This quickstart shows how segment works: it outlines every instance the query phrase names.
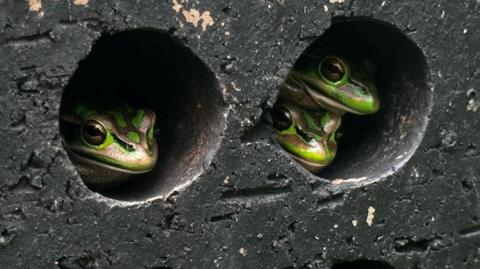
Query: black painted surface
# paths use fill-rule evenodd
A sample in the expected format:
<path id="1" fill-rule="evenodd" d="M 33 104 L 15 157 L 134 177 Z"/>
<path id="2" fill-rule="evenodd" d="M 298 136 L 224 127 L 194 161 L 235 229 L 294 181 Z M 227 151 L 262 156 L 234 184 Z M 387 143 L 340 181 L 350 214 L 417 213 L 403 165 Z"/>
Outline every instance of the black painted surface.
<path id="1" fill-rule="evenodd" d="M 382 261 L 396 268 L 480 268 L 479 176 L 480 172 L 480 67 L 479 2 L 475 0 L 455 1 L 349 1 L 333 4 L 326 1 L 208 1 L 181 3 L 184 7 L 176 14 L 173 1 L 90 1 L 87 6 L 76 5 L 71 1 L 41 1 L 42 7 L 39 11 L 29 11 L 28 1 L 2 0 L 0 4 L 0 142 L 0 262 L 3 268 L 324 268 L 352 266 L 366 261 Z M 155 28 L 172 34 L 195 53 L 217 76 L 228 114 L 220 146 L 211 163 L 197 180 L 180 192 L 166 199 L 131 205 L 105 198 L 87 188 L 76 173 L 61 144 L 58 127 L 58 117 L 63 90 L 82 59 L 88 55 L 94 43 L 102 34 L 138 28 Z M 423 141 L 408 162 L 389 176 L 378 180 L 339 184 L 308 174 L 291 160 L 273 141 L 261 120 L 262 111 L 273 105 L 279 85 L 299 55 L 329 27 L 332 16 L 354 16 L 373 18 L 395 25 L 418 46 L 425 56 L 433 105 Z M 215 23 L 202 32 L 201 21 L 197 27 L 186 21 L 183 12 L 194 8 L 202 14 L 208 10 Z M 367 223 L 367 211 L 375 209 L 370 227 Z M 362 260 L 354 264 L 345 261 Z"/>

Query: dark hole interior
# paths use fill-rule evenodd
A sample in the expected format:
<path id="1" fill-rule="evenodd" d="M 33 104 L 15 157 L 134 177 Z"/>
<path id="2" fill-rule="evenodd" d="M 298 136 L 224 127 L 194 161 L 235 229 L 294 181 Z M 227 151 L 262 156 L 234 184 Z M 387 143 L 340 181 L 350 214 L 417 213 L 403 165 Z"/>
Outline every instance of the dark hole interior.
<path id="1" fill-rule="evenodd" d="M 431 93 L 427 85 L 428 77 L 426 61 L 420 49 L 398 29 L 391 25 L 380 21 L 362 18 L 335 18 L 330 28 L 309 47 L 306 51 L 313 51 L 317 48 L 323 46 L 344 48 L 359 51 L 377 64 L 375 79 L 381 103 L 380 109 L 376 114 L 364 116 L 358 116 L 348 113 L 344 115 L 342 128 L 343 136 L 339 139 L 337 155 L 332 163 L 320 172 L 319 176 L 329 179 L 342 179 L 366 177 L 370 180 L 386 176 L 404 164 L 417 148 L 425 130 L 431 104 Z"/>
<path id="2" fill-rule="evenodd" d="M 61 113 L 76 102 L 93 103 L 100 106 L 105 102 L 126 102 L 133 106 L 153 109 L 157 116 L 155 132 L 158 146 L 158 160 L 155 169 L 148 173 L 139 175 L 123 184 L 108 188 L 88 187 L 105 196 L 116 199 L 130 201 L 142 201 L 165 196 L 192 181 L 210 161 L 217 147 L 224 124 L 224 107 L 218 83 L 214 75 L 204 63 L 189 49 L 168 34 L 154 30 L 146 29 L 129 31 L 113 34 L 104 34 L 94 45 L 89 55 L 79 63 L 79 66 L 65 90 L 62 98 Z"/>
<path id="3" fill-rule="evenodd" d="M 333 269 L 367 269 L 365 268 L 372 269 L 395 269 L 395 268 L 388 264 L 384 262 L 379 261 L 363 260 L 355 260 L 357 261 L 344 262 L 335 264 L 332 268 Z"/>

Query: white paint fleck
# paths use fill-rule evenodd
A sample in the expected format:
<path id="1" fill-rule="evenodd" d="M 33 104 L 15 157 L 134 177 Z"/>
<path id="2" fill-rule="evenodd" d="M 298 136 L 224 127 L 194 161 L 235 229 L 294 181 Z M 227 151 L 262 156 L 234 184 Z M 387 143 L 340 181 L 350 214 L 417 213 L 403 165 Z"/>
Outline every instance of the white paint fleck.
<path id="1" fill-rule="evenodd" d="M 74 0 L 74 5 L 81 6 L 88 6 L 89 0 Z"/>
<path id="2" fill-rule="evenodd" d="M 224 34 L 226 35 L 224 36 L 230 36 L 230 32 L 228 31 L 227 30 Z"/>
<path id="3" fill-rule="evenodd" d="M 445 12 L 443 9 L 440 17 L 442 20 L 445 16 Z"/>
<path id="4" fill-rule="evenodd" d="M 352 224 L 355 228 L 358 224 L 358 221 L 356 220 L 352 220 Z"/>
<path id="5" fill-rule="evenodd" d="M 316 235 L 313 237 L 317 240 L 321 239 Z"/>
<path id="6" fill-rule="evenodd" d="M 223 182 L 224 185 L 228 185 L 229 183 L 229 176 L 226 176 Z"/>
<path id="7" fill-rule="evenodd" d="M 403 158 L 403 154 L 400 155 L 395 158 L 397 160 Z"/>
<path id="8" fill-rule="evenodd" d="M 243 256 L 245 257 L 247 254 L 247 253 L 246 249 L 242 247 L 242 248 L 239 249 L 239 253 Z"/>
<path id="9" fill-rule="evenodd" d="M 479 106 L 479 105 L 473 98 L 469 100 L 466 108 L 467 111 L 476 112 L 478 110 Z"/>
<path id="10" fill-rule="evenodd" d="M 329 10 L 328 6 L 327 5 L 323 5 L 324 12 L 326 12 L 326 14 Z"/>
<path id="11" fill-rule="evenodd" d="M 346 0 L 329 0 L 329 3 L 333 4 L 338 3 L 342 3 Z"/>
<path id="12" fill-rule="evenodd" d="M 463 34 L 466 34 L 468 31 L 469 30 L 465 28 L 463 31 Z"/>
<path id="13" fill-rule="evenodd" d="M 338 224 L 334 224 L 333 228 L 334 226 L 334 229 L 336 229 L 340 226 Z"/>
<path id="14" fill-rule="evenodd" d="M 261 239 L 262 237 L 263 239 L 263 233 L 262 235 L 261 233 L 257 235 L 257 238 Z"/>
<path id="15" fill-rule="evenodd" d="M 384 7 L 386 3 L 386 1 L 384 1 L 381 3 L 381 7 Z"/>
<path id="16" fill-rule="evenodd" d="M 368 209 L 367 215 L 366 222 L 368 225 L 369 226 L 371 226 L 373 224 L 375 209 L 374 207 L 370 206 Z"/>

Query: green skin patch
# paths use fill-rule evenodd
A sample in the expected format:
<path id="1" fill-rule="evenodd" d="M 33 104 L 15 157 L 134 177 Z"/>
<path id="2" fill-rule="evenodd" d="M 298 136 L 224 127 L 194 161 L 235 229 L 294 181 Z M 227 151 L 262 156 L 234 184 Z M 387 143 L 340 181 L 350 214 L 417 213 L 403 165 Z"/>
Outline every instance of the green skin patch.
<path id="1" fill-rule="evenodd" d="M 142 126 L 141 125 L 143 118 L 145 114 L 144 110 L 142 109 L 138 109 L 137 112 L 136 116 L 131 120 L 133 125 L 138 129 Z"/>

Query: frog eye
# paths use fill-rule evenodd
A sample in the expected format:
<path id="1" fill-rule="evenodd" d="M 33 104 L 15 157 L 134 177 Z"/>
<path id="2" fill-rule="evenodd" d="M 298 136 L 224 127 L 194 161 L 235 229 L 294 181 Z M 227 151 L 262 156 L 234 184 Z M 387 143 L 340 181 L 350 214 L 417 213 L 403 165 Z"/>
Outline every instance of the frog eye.
<path id="1" fill-rule="evenodd" d="M 341 61 L 333 57 L 329 57 L 322 61 L 322 62 L 319 68 L 320 70 L 321 75 L 328 80 L 332 82 L 337 82 L 341 80 L 344 77 L 345 73 L 345 67 Z"/>
<path id="2" fill-rule="evenodd" d="M 102 124 L 101 125 L 98 121 L 92 120 L 88 120 L 83 123 L 81 133 L 82 135 L 82 139 L 89 144 L 97 146 L 101 144 L 105 141 L 106 137 L 106 131 Z"/>
<path id="3" fill-rule="evenodd" d="M 292 125 L 292 117 L 290 111 L 285 108 L 280 106 L 281 107 L 276 107 L 273 112 L 272 115 L 273 124 L 274 128 L 280 131 L 287 129 Z"/>

